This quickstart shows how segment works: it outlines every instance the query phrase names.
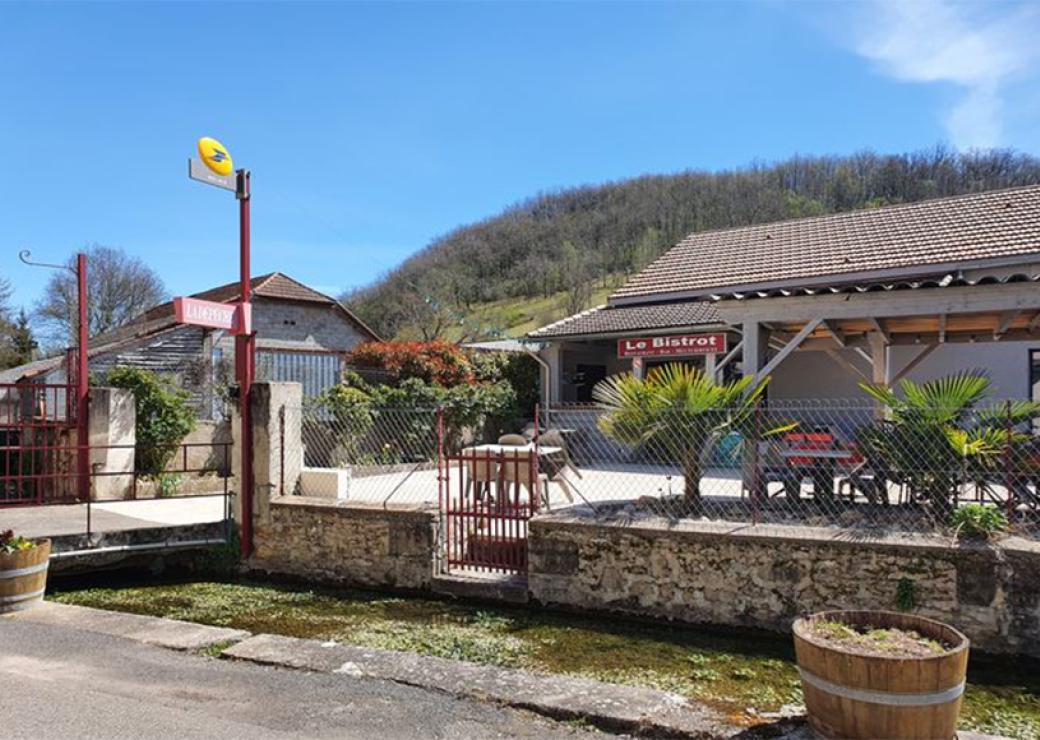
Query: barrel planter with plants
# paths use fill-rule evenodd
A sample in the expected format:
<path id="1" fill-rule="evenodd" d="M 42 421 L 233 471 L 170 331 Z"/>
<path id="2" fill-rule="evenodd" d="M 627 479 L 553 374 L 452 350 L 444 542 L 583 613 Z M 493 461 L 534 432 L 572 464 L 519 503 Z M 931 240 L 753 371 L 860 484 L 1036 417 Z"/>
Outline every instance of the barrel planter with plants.
<path id="1" fill-rule="evenodd" d="M 31 607 L 42 601 L 45 592 L 51 544 L 49 539 L 34 540 L 14 535 L 11 531 L 0 532 L 0 613 L 12 612 Z"/>
<path id="2" fill-rule="evenodd" d="M 865 738 L 954 739 L 965 683 L 970 640 L 962 633 L 946 624 L 914 615 L 894 612 L 865 610 L 820 612 L 796 621 L 793 628 L 797 661 L 810 725 L 818 735 L 827 738 Z"/>

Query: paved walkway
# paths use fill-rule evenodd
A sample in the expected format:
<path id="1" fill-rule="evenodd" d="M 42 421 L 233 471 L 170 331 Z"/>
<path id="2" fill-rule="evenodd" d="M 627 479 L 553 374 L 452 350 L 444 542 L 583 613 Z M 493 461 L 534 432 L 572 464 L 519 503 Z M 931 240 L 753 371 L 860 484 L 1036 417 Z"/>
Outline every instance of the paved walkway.
<path id="1" fill-rule="evenodd" d="M 69 625 L 0 618 L 0 713 L 6 738 L 103 738 L 107 740 L 180 737 L 261 740 L 269 738 L 593 738 L 596 733 L 529 714 L 386 681 L 357 679 L 350 676 L 286 670 L 180 652 Z"/>
<path id="2" fill-rule="evenodd" d="M 90 506 L 91 531 L 97 533 L 219 522 L 224 519 L 225 498 L 222 494 L 176 498 L 149 499 L 95 503 Z M 12 529 L 25 536 L 34 537 L 84 534 L 87 530 L 87 504 L 69 504 L 64 505 L 8 507 L 0 509 L 0 530 Z"/>

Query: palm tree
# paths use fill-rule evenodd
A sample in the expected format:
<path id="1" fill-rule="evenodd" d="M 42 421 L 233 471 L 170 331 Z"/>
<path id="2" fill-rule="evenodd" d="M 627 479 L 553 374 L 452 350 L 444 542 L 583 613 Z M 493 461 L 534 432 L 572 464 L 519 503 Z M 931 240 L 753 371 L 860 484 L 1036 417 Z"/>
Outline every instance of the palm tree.
<path id="1" fill-rule="evenodd" d="M 699 514 L 702 509 L 700 486 L 702 462 L 713 444 L 727 433 L 745 428 L 754 417 L 756 407 L 769 379 L 757 383 L 750 377 L 719 385 L 710 374 L 680 363 L 671 363 L 650 370 L 644 380 L 629 374 L 614 375 L 600 382 L 593 390 L 593 397 L 606 412 L 598 421 L 599 429 L 607 436 L 633 449 L 649 449 L 681 465 L 684 479 L 684 498 L 690 513 Z"/>
<path id="2" fill-rule="evenodd" d="M 976 408 L 989 394 L 991 387 L 990 379 L 980 371 L 965 371 L 920 384 L 905 379 L 899 386 L 899 393 L 884 385 L 861 384 L 862 389 L 886 407 L 886 418 L 862 429 L 859 435 L 859 444 L 868 455 L 880 460 L 902 478 L 918 496 L 932 503 L 944 513 L 953 505 L 959 485 L 966 480 L 984 480 L 1031 438 L 1014 428 L 1022 423 L 1040 415 L 1040 403 L 1029 401 L 1014 401 L 982 408 Z"/>

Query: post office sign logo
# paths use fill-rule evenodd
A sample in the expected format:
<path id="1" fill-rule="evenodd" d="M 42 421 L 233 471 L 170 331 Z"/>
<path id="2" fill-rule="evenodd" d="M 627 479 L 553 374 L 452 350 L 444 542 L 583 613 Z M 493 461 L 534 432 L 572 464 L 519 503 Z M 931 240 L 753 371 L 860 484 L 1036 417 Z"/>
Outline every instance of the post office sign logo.
<path id="1" fill-rule="evenodd" d="M 723 332 L 716 333 L 691 334 L 651 337 L 626 338 L 618 340 L 618 358 L 653 357 L 675 357 L 710 354 L 719 354 L 727 352 L 727 335 Z"/>
<path id="2" fill-rule="evenodd" d="M 201 137 L 197 144 L 199 154 L 202 160 L 208 168 L 218 175 L 227 176 L 233 172 L 233 161 L 227 149 L 218 140 L 208 137 Z"/>

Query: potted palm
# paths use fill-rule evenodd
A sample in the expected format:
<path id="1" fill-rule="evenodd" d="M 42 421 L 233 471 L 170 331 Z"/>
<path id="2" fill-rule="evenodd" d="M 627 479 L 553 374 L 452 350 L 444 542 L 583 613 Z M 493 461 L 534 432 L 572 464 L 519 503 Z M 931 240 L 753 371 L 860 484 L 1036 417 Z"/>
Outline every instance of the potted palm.
<path id="1" fill-rule="evenodd" d="M 702 512 L 701 481 L 704 460 L 716 442 L 731 432 L 745 430 L 753 420 L 757 406 L 769 379 L 755 383 L 752 376 L 720 384 L 709 374 L 681 363 L 671 363 L 650 370 L 644 379 L 628 374 L 614 375 L 600 382 L 593 390 L 593 397 L 605 412 L 598 421 L 599 429 L 607 436 L 632 449 L 646 449 L 681 466 L 684 483 L 684 504 L 688 513 L 696 516 Z"/>
<path id="2" fill-rule="evenodd" d="M 984 484 L 995 477 L 1009 477 L 1013 463 L 1022 461 L 1024 445 L 1032 439 L 1016 427 L 1040 415 L 1040 402 L 1015 401 L 983 407 L 979 406 L 991 392 L 991 382 L 983 373 L 968 371 L 919 384 L 907 379 L 901 382 L 897 391 L 883 385 L 860 384 L 863 390 L 883 405 L 886 417 L 859 431 L 858 444 L 868 455 L 879 459 L 901 479 L 919 499 L 928 503 L 945 519 L 949 517 L 961 484 L 972 481 Z"/>
<path id="3" fill-rule="evenodd" d="M 49 539 L 35 540 L 15 535 L 11 530 L 0 532 L 0 613 L 11 612 L 31 607 L 42 601 L 46 585 L 51 543 Z"/>

